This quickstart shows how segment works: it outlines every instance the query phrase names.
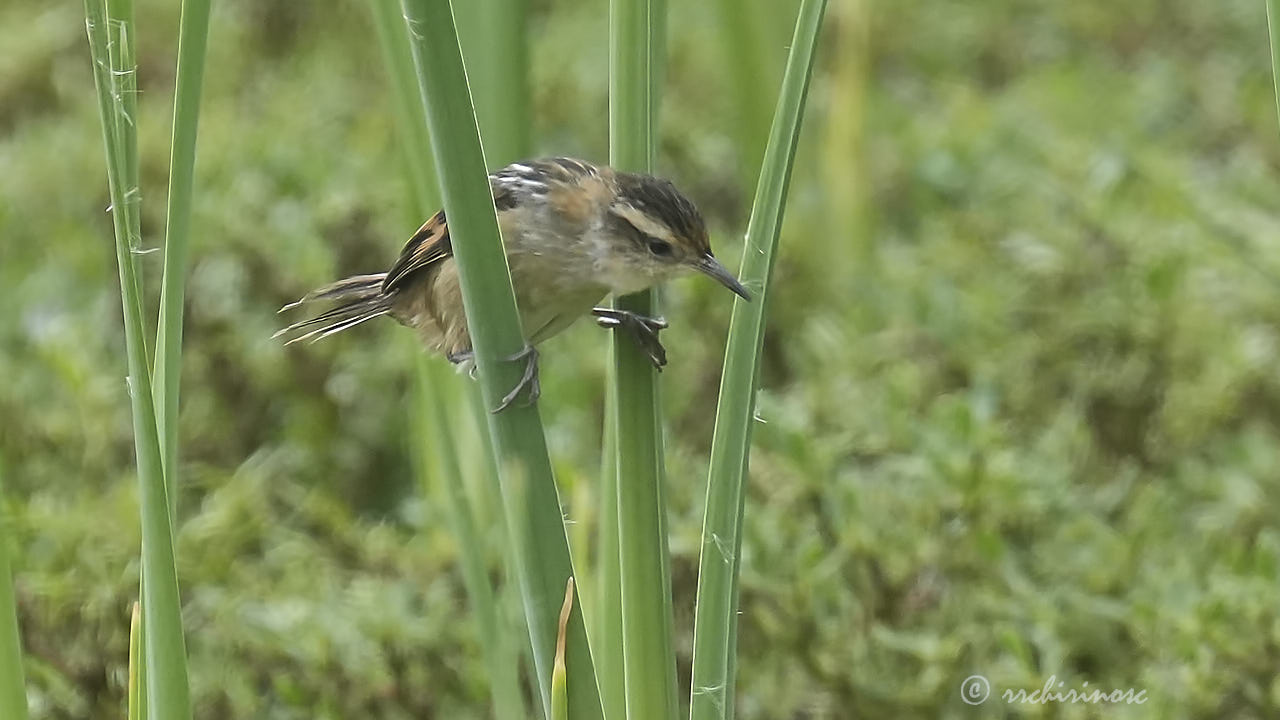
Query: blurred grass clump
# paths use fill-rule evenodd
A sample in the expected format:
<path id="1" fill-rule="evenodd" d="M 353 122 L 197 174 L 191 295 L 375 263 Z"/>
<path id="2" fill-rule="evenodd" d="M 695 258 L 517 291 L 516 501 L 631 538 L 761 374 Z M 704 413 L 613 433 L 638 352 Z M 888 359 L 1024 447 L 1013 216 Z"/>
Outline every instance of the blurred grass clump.
<path id="1" fill-rule="evenodd" d="M 738 710 L 740 717 L 973 717 L 958 696 L 961 679 L 980 672 L 997 688 L 1038 688 L 1051 673 L 1073 685 L 1147 688 L 1147 705 L 1113 709 L 1123 717 L 1269 717 L 1280 713 L 1280 621 L 1274 600 L 1280 569 L 1280 379 L 1274 365 L 1280 342 L 1280 156 L 1261 2 L 873 2 L 832 3 L 798 157 L 772 294 L 743 547 Z M 230 0 L 214 4 L 196 178 L 181 424 L 184 472 L 177 542 L 197 717 L 482 717 L 489 698 L 445 508 L 414 493 L 406 404 L 413 361 L 389 322 L 288 352 L 270 339 L 281 303 L 335 276 L 385 267 L 411 228 L 384 71 L 366 5 L 350 1 L 315 15 L 286 0 Z M 0 16 L 0 290 L 0 452 L 28 677 L 37 719 L 116 715 L 123 706 L 129 608 L 137 588 L 136 496 L 110 232 L 94 97 L 78 7 L 15 0 Z M 658 169 L 688 188 L 710 217 L 719 255 L 735 258 L 796 2 L 759 3 L 730 25 L 712 4 L 673 4 Z M 673 363 L 663 374 L 676 637 L 690 637 L 705 469 L 729 304 L 720 288 L 690 280 L 664 293 Z M 607 19 L 599 4 L 549 0 L 532 4 L 534 143 L 540 152 L 606 158 Z M 591 528 L 605 373 L 602 334 L 585 323 L 545 347 L 543 413 L 569 519 Z M 168 128 L 176 5 L 138 0 L 141 127 Z M 140 135 L 144 238 L 160 237 L 169 146 L 164 131 Z M 728 53 L 759 47 L 758 74 L 744 86 Z M 159 256 L 142 255 L 146 287 L 159 287 Z M 1042 706 L 1026 712 L 1084 718 L 1087 708 Z M 688 686 L 689 645 L 677 646 L 679 683 Z"/>

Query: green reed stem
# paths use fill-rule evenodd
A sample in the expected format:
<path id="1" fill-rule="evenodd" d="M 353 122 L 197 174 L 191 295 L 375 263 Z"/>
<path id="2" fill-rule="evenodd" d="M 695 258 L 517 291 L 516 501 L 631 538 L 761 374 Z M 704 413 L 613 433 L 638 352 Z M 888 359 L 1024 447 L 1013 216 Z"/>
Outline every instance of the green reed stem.
<path id="1" fill-rule="evenodd" d="M 422 100 L 420 96 L 408 37 L 399 0 L 371 0 L 375 28 L 391 80 L 394 113 L 413 202 L 416 221 L 429 216 L 438 206 L 439 198 Z M 525 716 L 525 708 L 517 677 L 520 646 L 508 636 L 508 630 L 519 628 L 510 611 L 516 604 L 514 580 L 496 595 L 486 573 L 476 576 L 474 569 L 488 567 L 487 549 L 505 546 L 503 532 L 493 532 L 481 542 L 458 537 L 468 591 L 477 614 L 477 625 L 486 664 L 490 669 L 490 687 L 497 717 Z M 445 467 L 456 468 L 456 472 L 429 472 L 430 464 L 418 463 L 419 480 L 425 488 L 429 482 L 428 474 L 436 476 L 447 486 L 448 495 L 465 504 L 465 524 L 474 528 L 476 515 L 467 495 L 467 477 L 483 476 L 485 494 L 500 502 L 500 484 L 487 429 L 487 412 L 481 420 L 479 433 L 469 433 L 470 422 L 463 426 L 463 436 L 477 438 L 463 445 L 450 424 L 448 442 L 434 441 Z M 431 419 L 442 411 L 457 421 L 461 415 L 471 420 L 470 404 L 481 402 L 474 388 L 467 386 L 461 396 L 447 390 L 460 380 L 430 363 L 421 363 L 428 368 L 414 373 L 417 400 L 414 404 L 415 417 Z M 411 441 L 420 449 L 429 435 L 416 431 Z"/>
<path id="2" fill-rule="evenodd" d="M 134 21 L 133 0 L 107 0 L 107 50 L 112 70 L 110 81 L 111 92 L 119 108 L 113 120 L 115 134 L 123 148 L 124 164 L 121 183 L 126 190 L 124 208 L 134 274 L 134 292 L 139 297 L 144 297 L 141 263 L 142 252 L 140 228 L 140 211 L 141 201 L 136 120 L 137 116 L 137 76 L 136 41 L 133 35 Z M 153 359 L 147 351 L 148 363 Z"/>
<path id="3" fill-rule="evenodd" d="M 597 528 L 596 592 L 591 604 L 593 634 L 591 638 L 604 711 L 607 718 L 626 718 L 625 682 L 623 658 L 620 558 L 618 530 L 618 478 L 615 431 L 615 423 L 606 421 L 603 431 L 601 481 L 599 487 L 599 504 Z M 615 416 L 616 388 L 612 369 L 608 372 L 604 414 L 607 419 Z M 610 345 L 609 354 L 612 360 L 613 351 Z"/>
<path id="4" fill-rule="evenodd" d="M 525 346 L 500 236 L 452 13 L 447 0 L 401 0 L 449 226 L 476 363 L 486 405 L 493 408 L 521 376 L 523 363 L 507 361 Z M 515 406 L 489 417 L 489 427 L 499 464 L 509 539 L 524 603 L 543 713 L 549 715 L 557 622 L 565 582 L 573 573 L 560 506 L 537 406 Z M 577 720 L 601 717 L 600 702 L 580 610 L 578 602 L 568 624 L 569 714 Z"/>
<path id="5" fill-rule="evenodd" d="M 154 369 L 155 413 L 160 433 L 161 452 L 171 516 L 176 518 L 179 398 L 183 325 L 183 307 L 188 264 L 196 141 L 207 43 L 210 8 L 210 0 L 183 0 L 181 10 L 172 133 L 163 274 L 156 343 L 157 356 Z"/>
<path id="6" fill-rule="evenodd" d="M 735 301 L 726 353 L 713 439 L 704 524 L 695 622 L 694 657 L 690 720 L 716 720 L 732 717 L 737 615 L 737 586 L 740 569 L 741 533 L 746 479 L 769 286 L 818 36 L 826 4 L 826 0 L 802 0 L 748 228 L 740 278 L 757 296 L 754 302 Z"/>
<path id="7" fill-rule="evenodd" d="M 430 140 L 426 131 L 426 117 L 418 90 L 416 73 L 399 0 L 370 0 L 375 30 L 391 83 L 391 97 L 400 150 L 397 154 L 405 163 L 405 171 L 410 183 L 414 208 L 419 222 L 424 220 L 437 209 L 440 194 L 431 157 Z"/>
<path id="8" fill-rule="evenodd" d="M 129 68 L 113 66 L 107 39 L 108 18 L 100 0 L 85 0 L 85 12 L 104 143 L 121 292 L 130 397 L 140 489 L 142 532 L 143 617 L 146 628 L 145 643 L 147 705 L 157 717 L 178 720 L 189 718 L 191 712 L 171 521 L 155 416 L 134 258 L 134 247 L 126 196 L 138 190 L 126 184 L 130 159 L 119 128 L 132 127 L 114 80 L 133 71 Z M 127 19 L 118 19 L 120 37 L 133 37 L 132 23 Z"/>
<path id="9" fill-rule="evenodd" d="M 424 498 L 433 495 L 426 479 L 434 476 L 443 487 L 448 510 L 447 515 L 457 542 L 462 573 L 484 656 L 494 707 L 494 716 L 499 720 L 518 720 L 527 716 L 518 680 L 518 648 L 506 632 L 505 618 L 499 612 L 485 562 L 485 542 L 475 526 L 473 510 L 467 497 L 453 429 L 458 415 L 450 416 L 450 407 L 464 410 L 448 390 L 452 386 L 451 370 L 419 353 L 417 365 L 418 374 L 414 442 L 417 470 Z"/>
<path id="10" fill-rule="evenodd" d="M 662 485 L 663 457 L 656 370 L 625 333 L 614 333 L 613 344 L 615 400 L 612 419 L 616 452 L 619 566 L 626 707 L 628 718 L 674 718 L 678 710 L 675 671 L 669 561 Z M 651 0 L 613 0 L 610 5 L 610 163 L 620 170 L 650 172 L 654 155 L 656 109 L 655 36 L 666 25 Z M 654 292 L 644 292 L 614 299 L 616 307 L 652 317 L 659 313 Z"/>
<path id="11" fill-rule="evenodd" d="M 530 91 L 528 80 L 528 28 L 529 0 L 469 0 L 458 3 L 454 7 L 469 85 L 471 89 L 488 167 L 494 168 L 526 158 L 529 151 L 531 134 Z"/>

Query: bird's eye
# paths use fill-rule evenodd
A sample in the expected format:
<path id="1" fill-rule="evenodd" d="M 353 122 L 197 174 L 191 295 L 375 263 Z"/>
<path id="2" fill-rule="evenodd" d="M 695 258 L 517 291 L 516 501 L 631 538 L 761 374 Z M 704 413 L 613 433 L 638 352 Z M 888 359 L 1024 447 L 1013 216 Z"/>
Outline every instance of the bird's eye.
<path id="1" fill-rule="evenodd" d="M 668 242 L 656 239 L 650 239 L 648 242 L 649 251 L 653 254 L 660 257 L 669 257 L 672 253 L 672 246 Z"/>

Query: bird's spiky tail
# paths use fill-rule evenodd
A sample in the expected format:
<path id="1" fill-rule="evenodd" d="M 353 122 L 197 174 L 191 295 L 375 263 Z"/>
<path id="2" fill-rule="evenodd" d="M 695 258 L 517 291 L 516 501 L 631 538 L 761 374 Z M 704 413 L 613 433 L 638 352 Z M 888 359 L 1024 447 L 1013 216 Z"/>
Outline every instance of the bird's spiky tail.
<path id="1" fill-rule="evenodd" d="M 333 301 L 337 303 L 334 307 L 312 318 L 292 324 L 274 334 L 275 338 L 295 334 L 285 345 L 305 340 L 315 341 L 342 331 L 391 312 L 391 296 L 383 292 L 384 273 L 350 277 L 314 290 L 299 300 L 280 309 L 281 313 L 297 307 L 323 301 Z"/>

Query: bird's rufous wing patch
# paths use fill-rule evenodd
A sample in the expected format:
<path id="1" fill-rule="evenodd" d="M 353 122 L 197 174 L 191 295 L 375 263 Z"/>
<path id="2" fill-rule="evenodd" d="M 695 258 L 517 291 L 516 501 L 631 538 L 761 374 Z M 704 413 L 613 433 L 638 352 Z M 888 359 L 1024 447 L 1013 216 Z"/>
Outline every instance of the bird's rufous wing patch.
<path id="1" fill-rule="evenodd" d="M 452 255 L 451 241 L 444 212 L 440 211 L 427 220 L 415 233 L 405 245 L 396 263 L 388 272 L 383 284 L 383 291 L 388 292 L 403 284 L 414 273 Z"/>

